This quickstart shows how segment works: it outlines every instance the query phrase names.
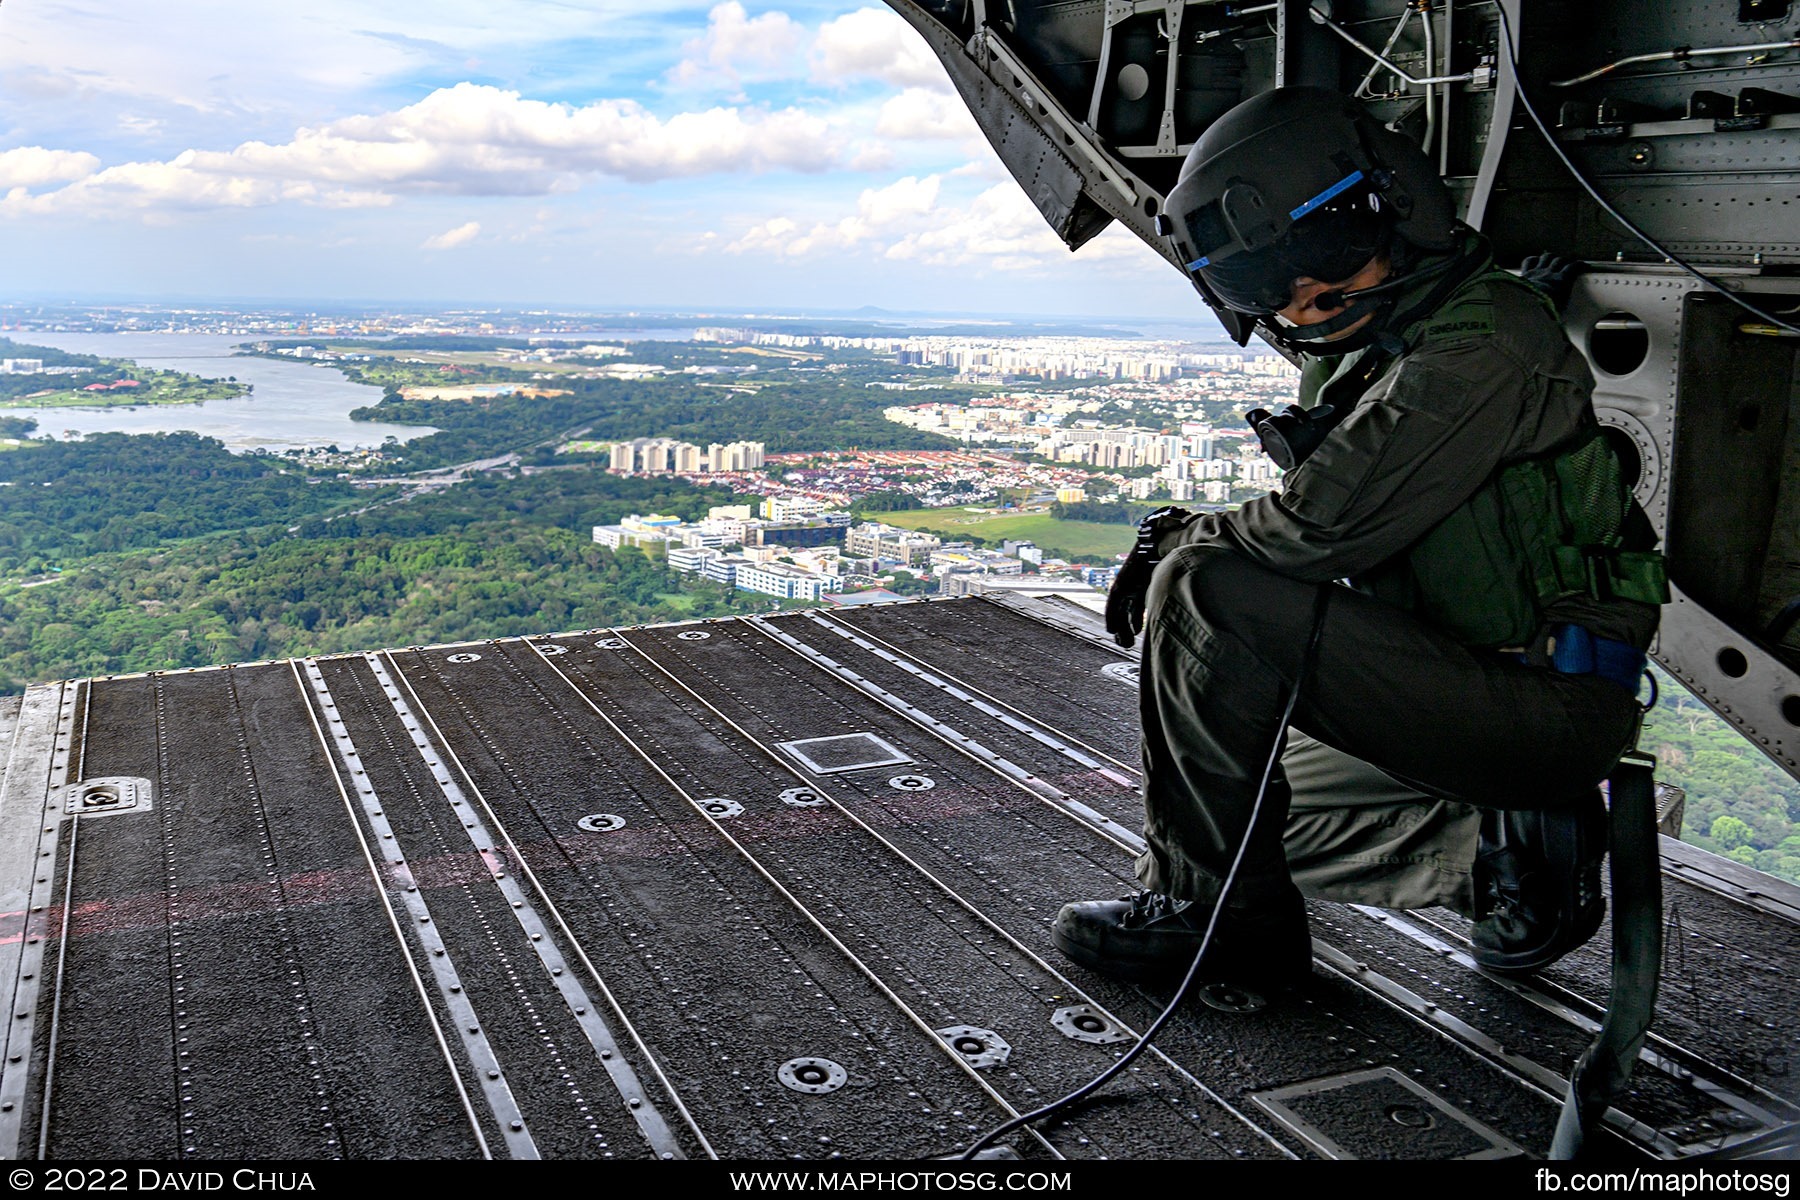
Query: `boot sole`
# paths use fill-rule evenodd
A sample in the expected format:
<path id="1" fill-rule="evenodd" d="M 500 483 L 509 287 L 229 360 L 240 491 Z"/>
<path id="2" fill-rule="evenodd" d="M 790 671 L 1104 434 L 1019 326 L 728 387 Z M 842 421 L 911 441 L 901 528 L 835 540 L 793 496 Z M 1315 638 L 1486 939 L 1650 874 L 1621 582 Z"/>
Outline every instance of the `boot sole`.
<path id="1" fill-rule="evenodd" d="M 1194 953 L 1190 952 L 1178 958 L 1134 959 L 1105 954 L 1086 944 L 1067 937 L 1060 928 L 1053 928 L 1051 934 L 1052 943 L 1066 958 L 1097 973 L 1130 982 L 1145 983 L 1179 982 L 1193 963 Z M 1273 973 L 1267 971 L 1203 968 L 1195 979 L 1201 983 L 1222 983 L 1266 991 L 1295 986 L 1312 977 L 1310 946 L 1304 969 Z"/>
<path id="2" fill-rule="evenodd" d="M 1573 934 L 1555 937 L 1542 945 L 1524 950 L 1504 953 L 1473 946 L 1471 956 L 1481 969 L 1492 974 L 1508 977 L 1520 977 L 1536 974 L 1591 940 L 1604 920 L 1606 908 L 1603 903 L 1578 923 Z"/>

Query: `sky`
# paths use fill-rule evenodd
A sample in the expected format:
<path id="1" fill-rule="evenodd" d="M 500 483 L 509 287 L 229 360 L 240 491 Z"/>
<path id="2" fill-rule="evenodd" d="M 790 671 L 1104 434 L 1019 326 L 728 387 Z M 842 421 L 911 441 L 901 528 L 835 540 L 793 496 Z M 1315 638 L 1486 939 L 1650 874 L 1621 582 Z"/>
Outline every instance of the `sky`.
<path id="1" fill-rule="evenodd" d="M 726 0 L 689 6 L 655 0 L 310 0 L 303 5 L 244 0 L 6 0 L 0 7 L 0 255 L 11 298 L 276 299 L 318 301 L 823 311 L 862 309 L 1171 319 L 1214 327 L 1188 284 L 1144 245 L 1115 227 L 1071 255 L 1000 165 L 922 40 L 892 11 L 872 0 Z"/>

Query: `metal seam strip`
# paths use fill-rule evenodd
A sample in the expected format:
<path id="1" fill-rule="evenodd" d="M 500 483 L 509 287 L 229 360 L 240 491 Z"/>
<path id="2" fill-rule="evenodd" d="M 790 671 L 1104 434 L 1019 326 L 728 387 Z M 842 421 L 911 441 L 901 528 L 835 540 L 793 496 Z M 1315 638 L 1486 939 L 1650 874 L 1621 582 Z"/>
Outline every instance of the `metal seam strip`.
<path id="1" fill-rule="evenodd" d="M 317 713 L 306 695 L 306 684 L 302 681 L 297 660 L 288 660 L 296 682 L 332 776 L 371 874 L 376 884 L 376 891 L 397 940 L 400 944 L 407 967 L 458 1092 L 483 1159 L 492 1160 L 492 1154 L 453 1056 L 414 960 L 407 948 L 407 943 L 362 827 L 356 820 L 350 797 L 337 764 L 331 757 L 331 747 Z"/>
<path id="2" fill-rule="evenodd" d="M 386 883 L 404 880 L 402 898 L 423 946 L 441 999 L 456 1021 L 465 1051 L 480 1077 L 484 1095 L 502 1130 L 507 1149 L 515 1159 L 538 1159 L 539 1153 L 480 1021 L 460 982 L 448 950 L 439 937 L 428 906 L 416 884 L 372 786 L 360 765 L 360 758 L 316 661 L 303 659 L 309 683 L 332 727 L 330 734 L 344 766 L 357 778 L 357 800 L 367 821 L 379 840 L 389 843 L 386 866 L 393 868 L 391 881 L 377 872 L 378 891 L 387 899 Z"/>
<path id="3" fill-rule="evenodd" d="M 638 1127 L 655 1152 L 664 1159 L 685 1157 L 678 1141 L 654 1105 L 649 1102 L 633 1068 L 619 1052 L 611 1030 L 549 936 L 549 930 L 520 887 L 492 851 L 497 842 L 442 763 L 443 758 L 426 734 L 375 652 L 362 655 L 445 798 L 462 818 L 461 824 L 536 955 L 583 1032 Z"/>
<path id="4" fill-rule="evenodd" d="M 32 816 L 43 821 L 23 916 L 23 937 L 6 1025 L 4 1059 L 0 1066 L 0 1157 L 17 1158 L 25 1151 L 21 1143 L 27 1087 L 31 1079 L 33 1039 L 41 983 L 47 922 L 41 914 L 52 888 L 51 872 L 37 873 L 54 860 L 61 829 L 60 806 L 54 798 L 59 783 L 67 783 L 69 749 L 72 736 L 76 684 L 58 683 L 57 711 L 47 773 L 44 777 L 42 806 Z M 22 711 L 19 730 L 23 734 L 25 724 Z"/>
<path id="5" fill-rule="evenodd" d="M 540 658 L 590 709 L 603 720 L 624 745 L 629 747 L 705 820 L 724 841 L 784 899 L 917 1028 L 1010 1117 L 1022 1115 L 958 1053 L 870 967 L 776 877 L 653 758 L 633 739 L 629 737 L 595 701 L 548 657 L 538 652 Z M 1059 1160 L 1064 1157 L 1039 1131 L 1027 1128 L 1028 1132 L 1046 1151 Z M 615 629 L 608 632 L 641 654 L 645 653 Z"/>
<path id="6" fill-rule="evenodd" d="M 712 1146 L 621 1005 L 587 954 L 510 834 L 500 822 L 482 793 L 408 680 L 389 650 L 385 654 L 394 673 L 407 688 L 444 747 L 444 752 L 475 794 L 477 800 L 493 820 L 521 873 L 527 878 L 593 981 L 670 1098 L 672 1103 L 709 1158 L 718 1158 Z"/>
<path id="7" fill-rule="evenodd" d="M 1671 1057 L 1652 1048 L 1657 1042 L 1679 1053 L 1689 1053 L 1655 1036 L 1640 1052 L 1639 1061 L 1709 1095 L 1717 1103 L 1736 1110 L 1762 1123 L 1768 1130 L 1791 1123 L 1797 1115 L 1786 1101 L 1745 1080 L 1738 1083 L 1789 1109 L 1786 1116 L 1778 1116 Z M 1449 942 L 1395 914 L 1370 906 L 1351 904 L 1351 908 L 1472 971 L 1480 970 L 1473 958 Z M 1599 1033 L 1601 1023 L 1535 988 L 1531 983 L 1483 976 L 1498 986 L 1588 1035 Z"/>
<path id="8" fill-rule="evenodd" d="M 1138 650 L 1119 647 L 1109 636 L 1075 624 L 1058 621 L 1051 616 L 1033 611 L 1027 606 L 1028 602 L 1003 595 L 982 595 L 973 598 L 975 602 L 993 606 L 1069 636 L 1073 636 L 1119 656 L 1121 660 L 1135 662 L 1141 657 Z"/>
<path id="9" fill-rule="evenodd" d="M 1141 837 L 1124 826 L 1031 774 L 927 713 L 871 683 L 805 643 L 755 617 L 739 619 L 806 659 L 822 670 L 834 674 L 887 707 L 994 770 L 1010 778 L 1044 802 L 1105 836 L 1123 849 L 1139 855 L 1145 847 Z"/>
<path id="10" fill-rule="evenodd" d="M 1005 710 L 1018 720 L 1088 754 L 1112 764 L 1119 772 L 1102 767 L 1101 773 L 1125 786 L 1136 787 L 1136 781 L 1127 777 L 1139 773 L 1137 766 L 1118 759 L 1073 735 L 994 695 L 959 677 L 951 675 L 940 667 L 928 667 L 949 682 L 981 699 L 974 704 L 979 710 L 988 711 L 981 701 Z M 903 660 L 914 662 L 921 666 L 929 666 L 924 659 L 911 656 L 908 651 L 866 629 L 855 629 L 856 635 L 873 642 Z M 827 619 L 817 614 L 808 614 L 815 619 L 828 624 L 838 624 L 842 618 Z"/>
<path id="11" fill-rule="evenodd" d="M 1729 860 L 1722 860 L 1695 846 L 1663 835 L 1659 838 L 1665 877 L 1728 899 L 1790 923 L 1800 923 L 1800 898 L 1794 886 L 1786 881 L 1767 876 Z"/>
<path id="12" fill-rule="evenodd" d="M 1069 997 L 1077 997 L 1133 1038 L 1139 1036 L 1130 1023 L 1117 1016 L 983 912 L 978 907 L 839 802 L 826 791 L 671 672 L 640 647 L 621 637 L 641 657 L 782 769 L 808 785 L 863 832 L 1003 941 L 1045 974 L 1063 984 Z M 1199 1078 L 1153 1044 L 1149 1051 L 1204 1095 L 1290 1158 L 1296 1157 L 1291 1150 Z"/>
<path id="13" fill-rule="evenodd" d="M 809 612 L 809 621 L 875 655 L 932 687 L 943 692 L 1084 767 L 1102 774 L 1122 786 L 1129 786 L 1130 782 L 1087 754 L 941 677 L 867 640 L 856 632 Z"/>
<path id="14" fill-rule="evenodd" d="M 72 921 L 72 903 L 80 818 L 77 812 L 69 820 L 70 832 L 55 975 L 52 996 L 52 1008 L 45 1060 L 44 1085 L 40 1106 L 40 1130 L 36 1157 L 41 1161 L 47 1156 L 51 1109 L 64 977 L 70 928 Z M 79 782 L 80 775 L 78 769 L 72 782 Z"/>

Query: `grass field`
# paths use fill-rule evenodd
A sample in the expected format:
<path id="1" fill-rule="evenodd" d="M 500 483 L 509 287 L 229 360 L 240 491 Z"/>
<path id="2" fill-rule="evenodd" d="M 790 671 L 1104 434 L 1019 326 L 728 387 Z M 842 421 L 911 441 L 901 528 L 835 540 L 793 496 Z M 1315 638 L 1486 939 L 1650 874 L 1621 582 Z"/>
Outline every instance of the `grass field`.
<path id="1" fill-rule="evenodd" d="M 872 518 L 901 528 L 914 529 L 928 528 L 948 533 L 994 540 L 1029 539 L 1052 555 L 1068 558 L 1085 555 L 1112 556 L 1128 551 L 1134 536 L 1134 526 L 1058 520 L 1045 513 L 1003 514 L 953 507 L 872 514 Z"/>

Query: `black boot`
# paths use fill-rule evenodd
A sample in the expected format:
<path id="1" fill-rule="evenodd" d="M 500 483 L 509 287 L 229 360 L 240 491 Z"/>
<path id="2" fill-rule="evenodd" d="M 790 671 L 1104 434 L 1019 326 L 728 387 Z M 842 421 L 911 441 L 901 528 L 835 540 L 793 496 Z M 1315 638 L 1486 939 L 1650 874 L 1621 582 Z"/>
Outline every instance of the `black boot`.
<path id="1" fill-rule="evenodd" d="M 1605 902 L 1600 883 L 1608 832 L 1607 811 L 1597 789 L 1575 805 L 1559 810 L 1489 810 L 1483 813 L 1475 881 L 1480 920 L 1473 933 L 1473 958 L 1485 969 L 1501 975 L 1525 975 L 1542 969 L 1594 936 L 1605 915 Z"/>
<path id="2" fill-rule="evenodd" d="M 1138 982 L 1176 978 L 1185 974 L 1201 944 L 1212 909 L 1204 904 L 1181 901 L 1151 891 L 1116 900 L 1082 902 L 1063 906 L 1052 927 L 1052 941 L 1069 959 L 1103 973 Z M 1252 911 L 1228 908 L 1222 913 L 1198 978 L 1252 985 L 1277 986 L 1299 982 L 1311 973 L 1311 946 L 1303 900 L 1296 889 L 1285 899 Z"/>

